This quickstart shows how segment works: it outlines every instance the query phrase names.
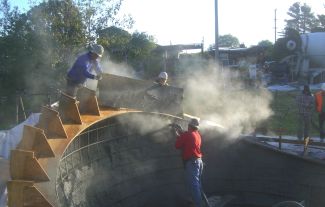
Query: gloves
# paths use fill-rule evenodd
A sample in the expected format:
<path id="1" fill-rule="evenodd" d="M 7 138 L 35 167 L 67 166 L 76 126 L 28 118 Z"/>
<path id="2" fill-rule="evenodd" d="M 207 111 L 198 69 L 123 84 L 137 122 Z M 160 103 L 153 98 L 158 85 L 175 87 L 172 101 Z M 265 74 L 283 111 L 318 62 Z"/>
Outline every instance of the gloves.
<path id="1" fill-rule="evenodd" d="M 177 130 L 182 130 L 182 128 L 179 124 L 173 123 L 169 125 L 171 126 L 171 127 Z"/>
<path id="2" fill-rule="evenodd" d="M 182 128 L 179 124 L 173 123 L 168 126 L 171 126 L 174 131 L 175 131 L 176 135 L 180 135 L 179 134 L 184 132 Z"/>
<path id="3" fill-rule="evenodd" d="M 96 75 L 95 78 L 95 80 L 101 80 L 102 79 L 102 75 Z"/>

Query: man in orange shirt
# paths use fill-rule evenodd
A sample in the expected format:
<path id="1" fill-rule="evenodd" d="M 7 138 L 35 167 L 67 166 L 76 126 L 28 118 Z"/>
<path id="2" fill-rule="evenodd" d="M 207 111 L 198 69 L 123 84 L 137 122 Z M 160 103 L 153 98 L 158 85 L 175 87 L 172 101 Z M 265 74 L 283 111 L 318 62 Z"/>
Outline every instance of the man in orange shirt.
<path id="1" fill-rule="evenodd" d="M 182 158 L 184 163 L 186 179 L 191 195 L 196 207 L 201 207 L 202 198 L 201 177 L 203 169 L 202 155 L 201 148 L 201 136 L 198 130 L 199 128 L 199 121 L 196 119 L 191 119 L 188 125 L 188 131 L 183 132 L 181 129 L 176 129 L 177 139 L 175 145 L 176 149 L 180 149 L 182 152 Z"/>
<path id="2" fill-rule="evenodd" d="M 319 128 L 320 138 L 324 140 L 325 134 L 323 130 L 323 125 L 325 121 L 325 84 L 324 82 L 321 86 L 321 91 L 316 92 L 315 96 L 315 100 L 316 110 L 318 112 L 319 124 Z"/>

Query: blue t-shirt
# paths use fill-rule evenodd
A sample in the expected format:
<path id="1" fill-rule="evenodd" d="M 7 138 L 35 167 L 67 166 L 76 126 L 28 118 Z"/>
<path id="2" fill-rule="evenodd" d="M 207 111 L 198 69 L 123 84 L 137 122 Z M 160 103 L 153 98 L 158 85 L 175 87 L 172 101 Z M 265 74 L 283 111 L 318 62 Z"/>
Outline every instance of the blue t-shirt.
<path id="1" fill-rule="evenodd" d="M 87 78 L 94 79 L 95 79 L 95 75 L 91 73 L 91 72 L 94 68 L 97 74 L 101 74 L 102 72 L 101 66 L 100 65 L 98 59 L 94 60 L 91 60 L 91 54 L 92 53 L 88 52 L 87 53 L 80 55 L 77 59 L 73 65 L 71 69 L 70 68 L 67 75 L 70 80 L 78 84 L 84 84 Z"/>

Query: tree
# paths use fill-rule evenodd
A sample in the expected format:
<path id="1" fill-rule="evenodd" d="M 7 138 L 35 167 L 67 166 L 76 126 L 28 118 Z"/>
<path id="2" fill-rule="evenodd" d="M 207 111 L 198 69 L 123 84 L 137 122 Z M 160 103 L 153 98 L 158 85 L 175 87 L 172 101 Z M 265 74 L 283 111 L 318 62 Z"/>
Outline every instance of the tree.
<path id="1" fill-rule="evenodd" d="M 49 0 L 31 8 L 26 14 L 20 14 L 17 12 L 7 12 L 7 26 L 2 29 L 2 33 L 0 57 L 1 64 L 0 68 L 9 72 L 6 75 L 5 81 L 1 83 L 2 87 L 11 92 L 22 89 L 26 89 L 32 91 L 36 89 L 38 93 L 42 90 L 46 91 L 51 86 L 59 88 L 63 81 L 70 59 L 86 42 L 84 28 L 80 14 L 77 9 L 72 3 L 72 1 L 59 1 Z"/>
<path id="2" fill-rule="evenodd" d="M 105 5 L 116 1 L 112 0 L 108 1 L 64 0 L 49 0 L 33 5 L 27 13 L 22 13 L 16 8 L 12 9 L 9 4 L 9 0 L 0 0 L 0 81 L 0 88 L 1 96 L 7 95 L 13 98 L 16 91 L 24 91 L 28 93 L 46 93 L 51 91 L 50 87 L 57 88 L 61 88 L 65 82 L 65 78 L 66 72 L 75 58 L 76 53 L 83 49 L 89 41 L 85 35 L 90 31 L 88 25 L 85 21 L 87 18 L 77 3 L 87 2 L 92 3 L 87 8 L 96 10 L 90 17 L 95 18 L 92 22 L 95 29 L 92 32 L 93 42 L 97 36 L 96 32 L 100 28 L 106 28 L 105 26 L 110 19 L 112 25 L 120 23 L 115 17 L 120 7 L 122 1 L 118 1 L 116 7 L 109 7 Z M 35 97 L 29 99 L 24 107 L 29 108 L 27 105 L 34 106 L 38 112 L 41 102 L 33 102 Z M 11 102 L 5 105 L 14 109 L 15 104 Z M 128 42 L 133 38 L 130 34 Z M 7 112 L 13 110 L 2 109 Z M 99 11 L 106 11 L 100 14 Z M 14 112 L 10 115 L 13 117 Z M 14 98 L 10 101 L 15 101 Z M 104 21 L 105 17 L 107 21 Z"/>
<path id="3" fill-rule="evenodd" d="M 127 59 L 127 55 L 129 46 L 129 42 L 131 41 L 132 36 L 126 31 L 120 28 L 113 26 L 106 28 L 98 32 L 98 37 L 99 35 L 97 42 L 102 45 L 103 45 L 106 50 L 109 54 L 111 60 L 118 62 L 126 61 Z"/>
<path id="4" fill-rule="evenodd" d="M 151 52 L 155 47 L 156 49 L 156 43 L 155 45 L 153 36 L 151 36 L 143 32 L 139 32 L 137 31 L 132 34 L 132 38 L 131 38 L 129 50 L 130 50 L 130 56 L 134 58 L 134 59 L 138 59 L 142 60 L 149 56 Z"/>
<path id="5" fill-rule="evenodd" d="M 291 28 L 286 28 L 285 30 L 284 37 L 280 38 L 275 42 L 273 52 L 273 56 L 274 60 L 280 61 L 281 59 L 285 57 L 293 54 L 299 51 L 301 48 L 302 43 L 299 32 Z M 296 44 L 295 49 L 291 50 L 288 49 L 287 46 L 288 41 L 294 41 Z"/>
<path id="6" fill-rule="evenodd" d="M 325 15 L 317 15 L 319 23 L 320 23 L 319 27 L 314 28 L 312 31 L 313 32 L 325 32 Z"/>
<path id="7" fill-rule="evenodd" d="M 154 43 L 154 39 L 153 36 L 151 36 L 143 32 L 137 32 L 137 31 L 132 34 L 131 42 L 130 40 L 129 47 L 129 52 L 128 54 L 129 58 L 129 62 L 137 72 L 141 70 L 146 71 L 150 70 L 153 71 L 153 67 L 149 66 L 149 61 L 154 62 L 153 60 L 155 60 L 156 56 L 151 52 L 158 46 Z"/>
<path id="8" fill-rule="evenodd" d="M 10 14 L 9 16 L 10 10 L 10 5 L 8 1 L 9 0 L 1 0 L 0 5 L 0 17 L 3 17 L 0 20 L 0 31 L 1 36 L 5 35 L 6 30 L 10 22 L 9 17 L 10 19 Z"/>
<path id="9" fill-rule="evenodd" d="M 52 85 L 59 89 L 64 81 L 65 73 L 71 60 L 77 51 L 86 44 L 85 31 L 85 27 L 82 21 L 81 14 L 71 0 L 62 1 L 54 0 L 49 0 L 31 8 L 27 13 L 26 18 L 26 24 L 25 35 L 27 47 L 23 50 L 28 54 L 25 54 L 26 63 L 25 67 L 29 72 L 25 75 L 25 80 L 38 79 L 40 84 L 36 84 L 33 88 L 39 88 L 40 85 L 48 86 Z M 31 87 L 31 82 L 27 82 L 27 86 Z"/>
<path id="10" fill-rule="evenodd" d="M 272 47 L 273 45 L 273 43 L 271 41 L 267 40 L 263 40 L 261 41 L 256 45 L 260 46 L 267 47 Z"/>
<path id="11" fill-rule="evenodd" d="M 8 33 L 12 31 L 12 30 L 15 26 L 14 22 L 19 18 L 20 14 L 17 7 L 16 7 L 12 9 L 8 0 L 1 0 L 0 5 L 0 36 L 4 36 L 9 34 Z"/>
<path id="12" fill-rule="evenodd" d="M 265 48 L 265 51 L 264 56 L 265 60 L 269 60 L 273 59 L 271 57 L 273 53 L 273 43 L 271 41 L 267 40 L 263 40 L 259 42 L 258 45 L 259 46 Z"/>
<path id="13" fill-rule="evenodd" d="M 152 52 L 156 45 L 153 37 L 145 33 L 137 32 L 137 31 L 130 35 L 127 31 L 117 27 L 113 26 L 102 30 L 97 34 L 99 35 L 98 42 L 103 45 L 110 55 L 110 59 L 116 62 L 126 62 L 130 65 L 137 70 L 137 68 L 142 67 L 141 70 L 146 64 L 147 60 L 151 59 L 153 56 Z"/>
<path id="14" fill-rule="evenodd" d="M 219 44 L 219 47 L 230 47 L 232 48 L 239 47 L 239 42 L 238 38 L 233 36 L 230 34 L 225 34 L 227 35 L 223 35 L 219 36 L 218 40 Z"/>
<path id="15" fill-rule="evenodd" d="M 296 2 L 290 7 L 288 12 L 286 13 L 292 18 L 288 20 L 285 20 L 287 24 L 286 27 L 294 29 L 301 33 L 311 32 L 314 28 L 318 27 L 319 23 L 319 22 L 315 16 L 311 11 L 311 9 L 305 2 L 302 6 L 299 2 Z"/>
<path id="16" fill-rule="evenodd" d="M 124 28 L 132 28 L 134 21 L 130 15 L 124 15 L 121 17 L 119 17 L 119 11 L 121 7 L 123 0 L 74 0 L 75 4 L 78 6 L 79 10 L 82 14 L 83 21 L 86 25 L 87 29 L 87 38 L 90 43 L 96 40 L 96 34 L 100 31 L 111 26 L 114 26 Z"/>
<path id="17" fill-rule="evenodd" d="M 318 19 L 320 23 L 320 24 L 324 29 L 325 27 L 325 15 L 318 15 Z"/>

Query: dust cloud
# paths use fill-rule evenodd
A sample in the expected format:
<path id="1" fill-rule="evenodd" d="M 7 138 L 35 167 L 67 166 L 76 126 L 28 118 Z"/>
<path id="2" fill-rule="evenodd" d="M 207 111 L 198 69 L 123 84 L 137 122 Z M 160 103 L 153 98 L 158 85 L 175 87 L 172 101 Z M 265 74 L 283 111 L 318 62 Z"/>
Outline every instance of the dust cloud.
<path id="1" fill-rule="evenodd" d="M 237 137 L 241 134 L 245 134 L 252 133 L 258 125 L 272 115 L 272 111 L 270 105 L 272 98 L 271 93 L 262 87 L 247 87 L 243 80 L 243 77 L 237 76 L 235 72 L 227 68 L 216 68 L 215 63 L 210 63 L 208 67 L 201 69 L 188 69 L 183 79 L 184 95 L 184 110 L 188 113 L 197 116 L 201 118 L 201 122 L 205 121 L 211 125 L 221 125 L 223 130 L 228 136 L 233 138 Z"/>
<path id="2" fill-rule="evenodd" d="M 235 138 L 242 134 L 248 134 L 253 132 L 259 125 L 273 114 L 270 104 L 272 100 L 272 95 L 267 89 L 258 86 L 254 87 L 248 86 L 244 81 L 242 76 L 238 74 L 238 70 L 234 69 L 216 67 L 215 63 L 211 61 L 204 67 L 200 64 L 192 64 L 193 68 L 186 68 L 183 73 L 179 75 L 177 86 L 184 88 L 184 98 L 183 103 L 184 113 L 200 118 L 202 127 L 213 126 L 218 127 L 218 129 L 227 134 L 227 137 Z M 135 78 L 132 68 L 126 64 L 115 64 L 107 60 L 101 62 L 104 73 L 108 73 L 133 78 Z M 143 129 L 143 133 L 162 128 L 168 124 L 160 119 L 151 121 L 138 119 L 133 123 L 139 123 Z"/>
<path id="3" fill-rule="evenodd" d="M 107 60 L 102 60 L 100 63 L 102 67 L 103 71 L 103 73 L 107 73 L 117 75 L 131 78 L 135 78 L 135 76 L 133 68 L 126 63 L 121 63 L 117 64 L 111 61 Z"/>
<path id="4" fill-rule="evenodd" d="M 164 115 L 144 113 L 134 113 L 131 115 L 127 116 L 127 118 L 122 116 L 117 118 L 122 125 L 126 126 L 128 126 L 124 128 L 130 131 L 136 131 L 138 135 L 142 137 L 146 137 L 150 136 L 156 143 L 160 143 L 169 142 L 171 138 L 170 136 L 171 128 L 170 124 L 175 122 L 177 120 L 174 120 L 170 117 L 165 117 Z"/>

